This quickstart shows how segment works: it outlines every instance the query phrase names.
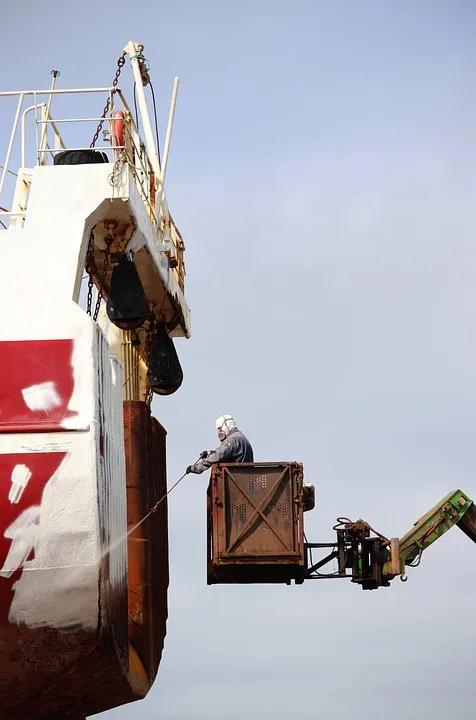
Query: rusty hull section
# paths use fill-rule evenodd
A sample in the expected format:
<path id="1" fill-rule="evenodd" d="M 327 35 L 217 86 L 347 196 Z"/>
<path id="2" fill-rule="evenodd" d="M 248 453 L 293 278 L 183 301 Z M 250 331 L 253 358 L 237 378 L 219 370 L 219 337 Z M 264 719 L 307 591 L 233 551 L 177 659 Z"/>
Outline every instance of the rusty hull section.
<path id="1" fill-rule="evenodd" d="M 48 628 L 32 630 L 23 626 L 1 627 L 0 662 L 0 701 L 2 716 L 11 720 L 69 718 L 76 720 L 140 699 L 148 692 L 156 676 L 165 638 L 167 613 L 168 559 L 167 501 L 163 500 L 156 512 L 131 535 L 128 541 L 128 617 L 129 657 L 121 663 L 114 637 L 114 629 L 104 617 L 98 634 L 82 631 L 64 632 Z M 124 402 L 124 427 L 126 455 L 128 528 L 137 523 L 166 492 L 165 430 L 151 415 L 145 403 L 137 401 Z M 126 612 L 126 607 L 119 607 L 112 613 L 118 599 L 107 596 L 108 617 L 113 623 L 115 614 Z M 121 606 L 126 597 L 120 599 Z"/>
<path id="2" fill-rule="evenodd" d="M 227 583 L 289 583 L 293 580 L 303 582 L 305 561 L 303 526 L 303 469 L 300 463 L 255 463 L 251 464 L 221 464 L 213 467 L 208 493 L 208 584 Z"/>
<path id="3" fill-rule="evenodd" d="M 130 656 L 130 671 L 134 676 L 131 681 L 137 695 L 143 697 L 153 683 L 157 673 L 166 634 L 168 574 L 168 546 L 167 499 L 165 499 L 154 513 L 128 537 L 128 625 Z M 166 475 L 166 431 L 151 414 L 145 402 L 127 400 L 124 404 L 124 419 L 127 489 L 128 527 L 134 526 L 147 514 L 152 506 L 167 492 Z"/>
<path id="4" fill-rule="evenodd" d="M 2 642 L 0 650 L 1 675 L 4 680 L 0 693 L 2 716 L 11 720 L 70 718 L 76 720 L 134 700 L 132 692 L 123 669 L 118 661 L 116 649 L 108 636 L 98 637 L 85 632 L 65 633 L 51 629 L 38 629 L 33 632 L 23 627 L 2 629 Z"/>

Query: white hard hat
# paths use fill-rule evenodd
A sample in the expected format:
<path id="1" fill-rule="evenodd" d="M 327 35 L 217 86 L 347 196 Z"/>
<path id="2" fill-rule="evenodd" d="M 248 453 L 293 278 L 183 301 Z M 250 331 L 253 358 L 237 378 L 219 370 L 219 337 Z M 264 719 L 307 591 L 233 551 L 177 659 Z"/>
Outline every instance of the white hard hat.
<path id="1" fill-rule="evenodd" d="M 230 415 L 224 415 L 219 417 L 216 421 L 216 427 L 218 434 L 219 439 L 221 440 L 225 439 L 228 435 L 231 429 L 237 427 L 234 418 Z"/>

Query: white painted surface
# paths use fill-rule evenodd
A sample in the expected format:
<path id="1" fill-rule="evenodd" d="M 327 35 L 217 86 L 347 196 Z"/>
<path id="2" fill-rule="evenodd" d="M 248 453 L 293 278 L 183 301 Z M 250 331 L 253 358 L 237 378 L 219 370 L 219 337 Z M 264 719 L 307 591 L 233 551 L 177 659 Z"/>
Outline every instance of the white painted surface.
<path id="1" fill-rule="evenodd" d="M 20 514 L 14 521 L 5 531 L 4 536 L 12 541 L 9 552 L 0 571 L 0 576 L 8 578 L 12 576 L 15 571 L 23 565 L 35 544 L 36 531 L 40 516 L 40 506 L 32 505 Z"/>
<path id="2" fill-rule="evenodd" d="M 5 536 L 12 538 L 12 545 L 5 566 L 5 573 L 23 566 L 22 576 L 14 585 L 14 594 L 9 616 L 10 622 L 34 627 L 45 626 L 63 628 L 79 626 L 92 631 L 97 627 L 99 600 L 98 593 L 101 547 L 98 490 L 98 486 L 103 480 L 102 464 L 100 459 L 98 414 L 96 408 L 100 391 L 98 354 L 104 343 L 100 330 L 78 307 L 72 314 L 69 337 L 75 337 L 72 364 L 74 389 L 67 408 L 76 413 L 68 422 L 68 426 L 91 430 L 68 434 L 68 452 L 58 469 L 45 486 L 39 506 L 32 512 L 23 513 L 5 532 Z M 2 452 L 16 453 L 26 449 L 25 445 L 35 443 L 37 452 L 47 452 L 56 439 L 57 446 L 61 446 L 63 433 L 49 433 L 43 436 L 11 434 L 2 436 Z M 44 389 L 45 384 L 33 387 L 28 396 L 33 410 L 42 407 L 41 399 L 46 400 L 51 396 Z M 34 560 L 25 559 L 34 548 Z M 43 332 L 46 340 L 50 333 L 47 327 Z M 118 479 L 125 485 L 125 474 Z"/>
<path id="3" fill-rule="evenodd" d="M 90 228 L 102 219 L 114 217 L 115 211 L 110 203 L 127 203 L 136 227 L 128 248 L 136 251 L 145 246 L 157 267 L 162 281 L 181 308 L 189 336 L 191 318 L 188 306 L 173 273 L 169 270 L 167 257 L 163 254 L 160 234 L 152 225 L 134 181 L 130 176 L 128 166 L 124 166 L 118 187 L 114 188 L 107 182 L 112 170 L 112 164 L 72 166 L 38 166 L 33 169 L 31 186 L 24 228 L 0 232 L 2 247 L 2 264 L 0 278 L 6 281 L 10 297 L 12 290 L 18 296 L 17 278 L 10 268 L 17 267 L 20 251 L 22 268 L 22 292 L 28 292 L 29 304 L 8 302 L 9 312 L 0 334 L 9 333 L 8 339 L 34 339 L 44 329 L 43 318 L 50 327 L 53 337 L 65 337 L 62 319 L 70 316 L 68 301 L 78 299 Z"/>
<path id="4" fill-rule="evenodd" d="M 68 407 L 77 414 L 68 421 L 68 427 L 76 427 L 80 431 L 36 434 L 3 434 L 0 438 L 0 453 L 68 452 L 58 469 L 45 485 L 40 504 L 29 508 L 16 517 L 4 533 L 12 542 L 0 576 L 9 578 L 16 569 L 23 568 L 21 577 L 14 585 L 14 594 L 9 615 L 10 623 L 25 624 L 32 628 L 44 626 L 73 629 L 77 627 L 92 631 L 97 628 L 100 605 L 111 587 L 125 589 L 127 581 L 126 543 L 116 543 L 126 532 L 126 490 L 122 416 L 122 380 L 121 367 L 116 358 L 111 365 L 107 341 L 99 327 L 78 308 L 72 314 L 71 335 L 76 335 L 72 360 L 74 388 Z M 22 489 L 22 483 L 27 482 L 28 469 L 26 461 L 22 469 L 18 464 L 11 478 L 16 482 L 15 497 Z M 109 543 L 116 545 L 108 560 L 108 573 L 101 572 L 104 562 L 102 555 Z M 41 393 L 35 389 L 33 406 L 37 408 Z M 107 606 L 102 611 L 103 621 L 107 621 Z M 34 549 L 34 559 L 26 559 Z"/>
<path id="5" fill-rule="evenodd" d="M 136 248 L 146 245 L 160 269 L 164 283 L 182 304 L 185 318 L 190 316 L 181 292 L 160 249 L 159 237 L 151 224 L 134 182 L 125 168 L 119 189 L 107 183 L 112 167 L 106 164 L 71 167 L 51 166 L 34 168 L 25 227 L 0 234 L 2 261 L 0 265 L 0 303 L 8 309 L 0 325 L 0 341 L 74 339 L 74 349 L 70 365 L 75 385 L 70 399 L 60 398 L 54 377 L 23 388 L 23 399 L 31 411 L 48 411 L 67 401 L 70 414 L 63 422 L 63 433 L 0 434 L 0 454 L 59 452 L 68 453 L 46 484 L 39 503 L 24 510 L 14 502 L 26 488 L 27 470 L 17 471 L 9 494 L 13 521 L 2 531 L 12 543 L 0 577 L 10 577 L 12 569 L 23 568 L 16 584 L 8 620 L 32 627 L 48 626 L 72 630 L 77 627 L 95 632 L 100 621 L 111 626 L 118 647 L 127 648 L 127 542 L 118 542 L 126 533 L 126 487 L 122 411 L 122 368 L 117 358 L 110 359 L 108 343 L 99 327 L 77 305 L 90 228 L 102 218 L 114 216 L 112 203 L 127 202 L 136 226 L 134 240 Z M 21 259 L 21 288 L 13 270 Z M 107 557 L 103 554 L 109 544 L 115 548 Z M 18 463 L 28 467 L 27 459 Z"/>
<path id="6" fill-rule="evenodd" d="M 30 410 L 40 410 L 47 411 L 52 409 L 61 405 L 61 400 L 59 396 L 54 382 L 49 381 L 43 383 L 31 386 L 23 390 L 22 394 L 26 404 Z"/>
<path id="7" fill-rule="evenodd" d="M 110 357 L 109 348 L 104 336 L 100 332 L 101 358 L 102 364 L 99 368 L 100 391 L 97 396 L 102 398 L 102 402 L 97 405 L 99 424 L 98 428 L 103 440 L 104 454 L 104 461 L 97 473 L 98 479 L 99 513 L 103 551 L 111 548 L 103 565 L 100 602 L 103 609 L 102 616 L 103 625 L 108 624 L 117 648 L 124 648 L 124 657 L 128 657 L 125 651 L 128 645 L 127 612 L 127 548 L 126 479 L 122 398 L 123 373 L 121 364 L 117 357 Z"/>
<path id="8" fill-rule="evenodd" d="M 97 497 L 93 456 L 90 433 L 77 433 L 73 451 L 69 453 L 44 489 L 37 523 L 28 517 L 16 530 L 17 536 L 21 541 L 34 547 L 35 559 L 23 563 L 23 573 L 14 586 L 14 594 L 9 617 L 10 622 L 35 627 L 47 626 L 59 628 L 71 628 L 79 626 L 87 630 L 95 630 L 98 622 L 98 585 L 100 548 Z"/>
<path id="9" fill-rule="evenodd" d="M 31 477 L 31 469 L 24 464 L 17 464 L 12 471 L 11 480 L 11 486 L 8 498 L 11 504 L 17 504 L 20 500 L 27 485 Z"/>

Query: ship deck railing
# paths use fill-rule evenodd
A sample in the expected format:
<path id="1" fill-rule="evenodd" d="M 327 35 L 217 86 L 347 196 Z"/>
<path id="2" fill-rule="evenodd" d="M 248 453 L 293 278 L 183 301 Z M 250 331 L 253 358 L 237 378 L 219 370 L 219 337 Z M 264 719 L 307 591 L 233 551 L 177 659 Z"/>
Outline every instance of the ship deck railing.
<path id="1" fill-rule="evenodd" d="M 113 167 L 109 180 L 113 187 L 117 184 L 124 165 L 128 167 L 137 187 L 152 224 L 158 227 L 172 247 L 172 252 L 177 264 L 176 271 L 181 287 L 184 280 L 183 241 L 169 211 L 164 186 L 164 173 L 155 171 L 131 111 L 121 88 L 103 88 L 59 89 L 0 92 L 0 97 L 18 97 L 18 101 L 5 160 L 0 166 L 0 231 L 22 228 L 27 214 L 29 190 L 32 178 L 32 166 L 27 164 L 30 157 L 35 167 L 53 163 L 55 155 L 66 150 L 91 150 L 90 144 L 67 146 L 58 127 L 64 124 L 91 125 L 103 122 L 98 140 L 102 134 L 102 141 L 94 146 L 95 150 L 105 153 Z M 109 108 L 105 117 L 79 117 L 53 118 L 51 112 L 52 97 L 93 93 L 104 94 L 109 100 Z M 124 145 L 115 146 L 112 126 L 114 113 L 119 110 L 124 111 Z M 16 174 L 11 168 L 13 152 L 18 143 L 20 135 L 20 169 Z M 34 112 L 34 154 L 31 148 L 32 144 L 31 129 L 27 124 L 28 116 Z M 32 98 L 34 103 L 24 108 L 25 98 Z M 12 197 L 11 204 L 4 200 L 7 191 Z M 7 180 L 15 176 L 13 186 Z M 161 165 L 166 168 L 166 157 Z M 47 100 L 40 101 L 45 95 Z"/>

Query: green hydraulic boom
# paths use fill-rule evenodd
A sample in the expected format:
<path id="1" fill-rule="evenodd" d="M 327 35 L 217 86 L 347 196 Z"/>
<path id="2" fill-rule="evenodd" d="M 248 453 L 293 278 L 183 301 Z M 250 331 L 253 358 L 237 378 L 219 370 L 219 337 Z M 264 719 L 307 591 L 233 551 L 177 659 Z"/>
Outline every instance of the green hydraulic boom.
<path id="1" fill-rule="evenodd" d="M 455 524 L 476 543 L 476 508 L 472 500 L 459 489 L 451 492 L 415 523 L 411 530 L 402 537 L 389 538 L 377 532 L 364 520 L 353 521 L 344 517 L 338 518 L 334 529 L 336 536 L 335 542 L 311 543 L 306 538 L 304 515 L 315 508 L 315 486 L 304 482 L 303 465 L 296 462 L 221 464 L 213 466 L 207 497 L 208 535 L 207 583 L 211 584 L 228 583 L 302 583 L 306 580 L 348 578 L 365 590 L 387 587 L 396 576 L 406 581 L 405 568 L 419 566 L 423 552 Z"/>
<path id="2" fill-rule="evenodd" d="M 367 522 L 360 520 L 353 522 L 346 518 L 339 518 L 334 528 L 337 534 L 337 543 L 306 543 L 307 557 L 306 579 L 317 579 L 341 577 L 351 577 L 352 582 L 361 585 L 363 589 L 373 589 L 388 586 L 393 578 L 400 576 L 402 580 L 406 581 L 405 568 L 417 566 L 420 562 L 423 551 L 456 524 L 471 539 L 476 543 L 476 509 L 472 500 L 459 489 L 450 493 L 433 508 L 415 523 L 412 529 L 401 538 L 389 539 L 375 531 Z M 316 563 L 312 563 L 312 549 L 332 548 L 331 552 Z M 336 572 L 330 573 L 319 572 L 324 566 L 337 559 L 338 568 Z"/>
<path id="3" fill-rule="evenodd" d="M 460 489 L 448 494 L 445 498 L 415 523 L 412 529 L 402 538 L 396 541 L 391 541 L 390 551 L 386 550 L 388 559 L 383 563 L 382 576 L 392 578 L 397 574 L 404 576 L 405 566 L 415 567 L 419 564 L 423 551 L 455 525 L 459 525 L 462 529 L 474 527 L 474 518 L 476 514 L 472 500 L 465 495 Z M 399 566 L 395 574 L 396 565 L 392 561 L 397 554 Z M 473 525 L 468 519 L 473 517 Z M 476 541 L 476 537 L 471 538 Z"/>

